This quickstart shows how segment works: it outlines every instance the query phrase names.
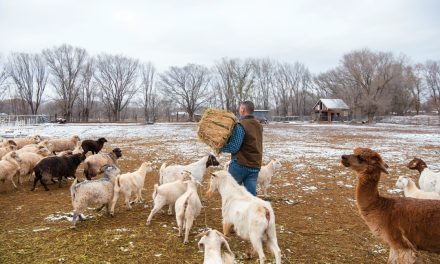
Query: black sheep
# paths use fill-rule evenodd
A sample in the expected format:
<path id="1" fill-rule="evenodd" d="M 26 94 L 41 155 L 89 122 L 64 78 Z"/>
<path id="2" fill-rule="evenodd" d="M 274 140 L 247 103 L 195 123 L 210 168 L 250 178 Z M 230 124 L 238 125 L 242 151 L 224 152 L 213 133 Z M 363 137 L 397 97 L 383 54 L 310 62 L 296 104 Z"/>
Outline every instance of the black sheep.
<path id="1" fill-rule="evenodd" d="M 54 178 L 58 178 L 59 186 L 61 188 L 61 183 L 62 177 L 75 177 L 75 173 L 77 168 L 81 162 L 85 160 L 85 155 L 79 154 L 72 155 L 59 157 L 55 156 L 47 157 L 38 162 L 35 168 L 35 177 L 33 187 L 30 191 L 34 191 L 38 180 L 44 187 L 47 192 L 49 190 L 44 180 L 50 177 L 54 183 Z"/>
<path id="2" fill-rule="evenodd" d="M 92 140 L 84 140 L 81 145 L 84 155 L 89 151 L 93 152 L 92 153 L 92 154 L 96 154 L 100 152 L 101 148 L 102 149 L 105 142 L 109 142 L 104 138 L 100 138 L 96 141 Z"/>

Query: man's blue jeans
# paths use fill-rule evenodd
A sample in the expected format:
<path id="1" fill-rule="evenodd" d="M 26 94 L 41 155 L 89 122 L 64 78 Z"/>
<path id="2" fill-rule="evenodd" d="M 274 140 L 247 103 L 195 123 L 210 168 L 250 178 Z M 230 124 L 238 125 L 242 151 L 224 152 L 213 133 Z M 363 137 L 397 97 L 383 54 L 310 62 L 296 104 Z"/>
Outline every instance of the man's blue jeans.
<path id="1" fill-rule="evenodd" d="M 242 166 L 237 163 L 236 159 L 232 159 L 230 164 L 229 167 L 229 173 L 232 175 L 239 185 L 244 185 L 244 186 L 252 195 L 256 196 L 256 188 L 259 171 L 259 169 Z"/>

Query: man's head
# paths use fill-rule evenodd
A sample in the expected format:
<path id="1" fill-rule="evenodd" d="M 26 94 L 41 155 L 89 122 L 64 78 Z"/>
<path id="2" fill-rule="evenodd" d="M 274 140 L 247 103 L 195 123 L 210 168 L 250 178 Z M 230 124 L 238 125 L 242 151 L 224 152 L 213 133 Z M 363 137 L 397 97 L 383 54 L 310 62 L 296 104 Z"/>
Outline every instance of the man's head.
<path id="1" fill-rule="evenodd" d="M 254 111 L 254 104 L 250 101 L 244 101 L 240 103 L 239 113 L 241 117 L 242 116 L 252 115 Z"/>

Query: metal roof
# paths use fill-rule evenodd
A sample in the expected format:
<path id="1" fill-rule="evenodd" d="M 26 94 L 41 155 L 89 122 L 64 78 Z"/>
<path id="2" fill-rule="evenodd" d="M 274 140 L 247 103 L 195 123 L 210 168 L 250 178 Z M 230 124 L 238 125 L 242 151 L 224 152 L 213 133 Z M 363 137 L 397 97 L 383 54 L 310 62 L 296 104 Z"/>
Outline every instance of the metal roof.
<path id="1" fill-rule="evenodd" d="M 350 109 L 346 103 L 341 99 L 320 99 L 315 105 L 314 107 L 316 107 L 320 100 L 328 109 Z"/>

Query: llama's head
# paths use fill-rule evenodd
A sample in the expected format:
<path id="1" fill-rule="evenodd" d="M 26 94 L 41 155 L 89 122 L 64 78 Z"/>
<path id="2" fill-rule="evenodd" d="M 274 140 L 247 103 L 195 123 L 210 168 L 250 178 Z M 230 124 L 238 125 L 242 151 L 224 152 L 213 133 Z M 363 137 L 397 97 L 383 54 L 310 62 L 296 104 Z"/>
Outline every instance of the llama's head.
<path id="1" fill-rule="evenodd" d="M 227 177 L 229 177 L 229 173 L 228 172 L 224 170 L 219 170 L 221 171 L 218 171 L 211 173 L 211 178 L 209 188 L 207 192 L 208 197 L 210 197 L 217 191 L 218 191 L 220 185 L 224 180 Z"/>
<path id="2" fill-rule="evenodd" d="M 407 165 L 408 168 L 412 170 L 417 170 L 421 173 L 426 167 L 427 169 L 427 165 L 422 159 L 418 158 L 414 158 L 414 159 L 410 161 Z"/>
<path id="3" fill-rule="evenodd" d="M 396 187 L 400 189 L 404 189 L 408 184 L 409 180 L 408 178 L 404 176 L 400 176 L 396 182 Z"/>
<path id="4" fill-rule="evenodd" d="M 388 174 L 387 170 L 388 166 L 383 160 L 381 156 L 376 152 L 370 149 L 366 148 L 355 148 L 353 154 L 349 155 L 342 155 L 341 163 L 346 167 L 349 167 L 357 172 L 365 172 L 370 173 L 376 171 L 381 171 Z"/>

